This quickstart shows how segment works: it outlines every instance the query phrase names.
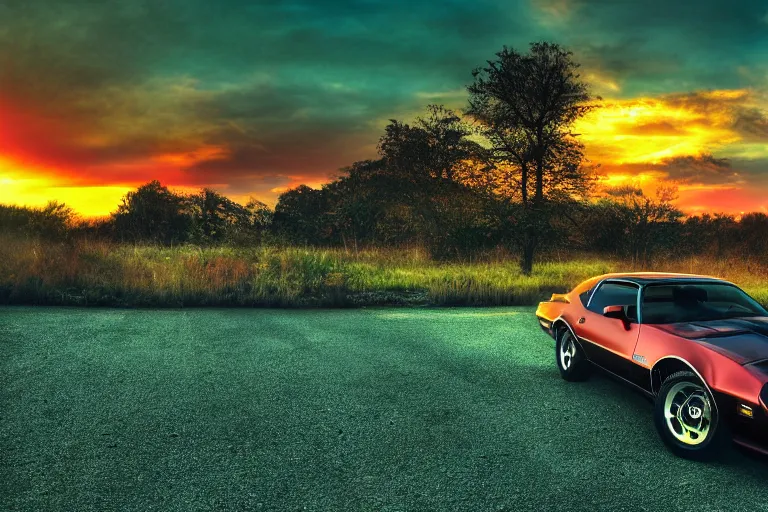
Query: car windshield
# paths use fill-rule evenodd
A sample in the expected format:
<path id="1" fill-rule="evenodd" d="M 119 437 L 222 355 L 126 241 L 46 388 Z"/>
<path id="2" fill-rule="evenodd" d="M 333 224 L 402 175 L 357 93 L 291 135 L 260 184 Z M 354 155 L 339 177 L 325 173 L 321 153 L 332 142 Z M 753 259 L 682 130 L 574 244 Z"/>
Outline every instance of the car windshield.
<path id="1" fill-rule="evenodd" d="M 642 301 L 642 323 L 659 324 L 726 319 L 739 317 L 768 316 L 768 312 L 757 302 L 735 286 L 724 283 L 688 283 L 678 284 L 649 285 L 644 289 Z"/>

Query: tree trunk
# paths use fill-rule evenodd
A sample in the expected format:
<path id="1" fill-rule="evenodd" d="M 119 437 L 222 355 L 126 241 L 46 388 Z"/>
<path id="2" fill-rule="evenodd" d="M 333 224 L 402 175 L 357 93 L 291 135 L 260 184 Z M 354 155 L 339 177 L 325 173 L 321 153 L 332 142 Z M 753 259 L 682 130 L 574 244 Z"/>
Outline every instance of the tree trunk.
<path id="1" fill-rule="evenodd" d="M 524 275 L 529 276 L 532 272 L 536 243 L 536 234 L 529 227 L 526 231 L 523 242 L 521 264 L 521 270 Z"/>
<path id="2" fill-rule="evenodd" d="M 545 155 L 543 137 L 543 130 L 540 126 L 537 131 L 536 167 L 535 184 L 535 203 L 540 204 L 543 200 L 543 182 L 544 160 Z"/>
<path id="3" fill-rule="evenodd" d="M 528 177 L 528 169 L 527 165 L 524 161 L 521 165 L 521 189 L 522 201 L 523 207 L 527 207 L 528 199 L 528 189 L 527 185 Z"/>
<path id="4" fill-rule="evenodd" d="M 536 176 L 535 193 L 535 202 L 540 204 L 543 200 L 543 164 L 540 162 L 537 166 Z"/>

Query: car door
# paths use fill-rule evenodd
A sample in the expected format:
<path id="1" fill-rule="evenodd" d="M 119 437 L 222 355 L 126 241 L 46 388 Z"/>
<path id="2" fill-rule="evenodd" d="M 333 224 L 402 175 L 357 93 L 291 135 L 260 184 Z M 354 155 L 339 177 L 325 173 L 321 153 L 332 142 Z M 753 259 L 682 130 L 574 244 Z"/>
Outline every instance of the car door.
<path id="1" fill-rule="evenodd" d="M 607 280 L 601 283 L 593 293 L 581 318 L 577 322 L 576 333 L 583 341 L 583 348 L 592 362 L 617 375 L 631 382 L 645 387 L 648 372 L 632 360 L 640 329 L 637 317 L 639 286 L 631 282 Z M 628 306 L 629 322 L 603 316 L 603 309 L 607 306 Z"/>

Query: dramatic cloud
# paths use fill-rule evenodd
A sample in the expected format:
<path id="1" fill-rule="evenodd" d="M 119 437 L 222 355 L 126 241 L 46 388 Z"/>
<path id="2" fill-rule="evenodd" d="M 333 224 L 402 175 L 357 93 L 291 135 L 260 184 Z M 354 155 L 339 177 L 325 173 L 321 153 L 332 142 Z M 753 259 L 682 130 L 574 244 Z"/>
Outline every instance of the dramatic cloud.
<path id="1" fill-rule="evenodd" d="M 668 179 L 675 182 L 689 184 L 689 183 L 706 184 L 720 184 L 733 183 L 740 180 L 740 176 L 738 172 L 733 169 L 727 160 L 714 158 L 712 155 L 704 155 L 699 157 L 689 156 L 671 158 L 663 163 L 662 168 L 666 173 Z"/>
<path id="2" fill-rule="evenodd" d="M 600 164 L 604 184 L 608 186 L 631 184 L 651 193 L 660 185 L 673 185 L 680 188 L 680 206 L 692 211 L 715 210 L 732 210 L 738 204 L 738 211 L 764 208 L 768 203 L 764 198 L 768 180 L 768 145 L 764 136 L 765 114 L 768 107 L 764 93 L 750 89 L 714 90 L 605 101 L 601 108 L 579 123 L 576 131 L 581 133 L 590 159 Z"/>
<path id="3" fill-rule="evenodd" d="M 601 107 L 579 123 L 578 129 L 591 144 L 596 154 L 610 157 L 612 161 L 635 162 L 654 162 L 670 157 L 702 154 L 714 149 L 727 150 L 730 157 L 753 150 L 752 145 L 762 140 L 765 124 L 765 113 L 768 106 L 764 96 L 744 90 L 716 90 L 682 94 L 678 93 L 653 97 L 605 101 Z M 768 145 L 761 154 L 768 159 Z"/>
<path id="4" fill-rule="evenodd" d="M 605 97 L 605 108 L 579 125 L 590 156 L 612 180 L 677 180 L 688 186 L 762 187 L 765 191 L 768 74 L 762 49 L 768 46 L 764 1 L 751 0 L 724 5 L 718 0 L 703 0 L 694 6 L 666 1 L 620 2 L 605 0 L 494 0 L 431 2 L 364 0 L 219 1 L 187 0 L 6 0 L 0 3 L 0 201 L 39 203 L 51 195 L 89 213 L 107 210 L 105 197 L 116 198 L 125 190 L 155 177 L 179 189 L 210 185 L 237 199 L 252 195 L 273 203 L 279 192 L 303 182 L 318 186 L 346 164 L 375 156 L 376 143 L 387 118 L 411 118 L 430 102 L 463 108 L 472 69 L 481 66 L 505 45 L 522 49 L 533 40 L 553 40 L 572 48 L 593 91 Z M 728 171 L 712 165 L 725 157 L 732 164 Z"/>
<path id="5" fill-rule="evenodd" d="M 746 140 L 758 142 L 768 143 L 768 118 L 765 111 L 755 108 L 741 109 L 737 114 L 733 125 L 735 130 L 744 136 Z"/>

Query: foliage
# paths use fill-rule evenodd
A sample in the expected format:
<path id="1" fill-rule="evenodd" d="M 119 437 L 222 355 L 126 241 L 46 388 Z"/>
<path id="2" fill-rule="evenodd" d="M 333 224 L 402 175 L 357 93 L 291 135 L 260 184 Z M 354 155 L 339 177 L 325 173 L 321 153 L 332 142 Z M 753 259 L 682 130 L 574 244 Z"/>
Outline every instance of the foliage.
<path id="1" fill-rule="evenodd" d="M 637 264 L 646 264 L 655 255 L 668 252 L 673 249 L 680 250 L 679 243 L 684 231 L 680 221 L 684 214 L 672 204 L 675 192 L 671 189 L 659 188 L 655 198 L 644 195 L 642 190 L 631 187 L 620 187 L 606 190 L 605 195 L 594 204 L 582 207 L 574 230 L 582 239 L 573 241 L 581 245 L 591 247 L 596 251 L 627 259 Z M 693 252 L 701 251 L 702 247 L 690 247 Z"/>
<path id="2" fill-rule="evenodd" d="M 435 180 L 453 180 L 455 167 L 461 162 L 479 155 L 484 150 L 476 143 L 467 138 L 473 132 L 457 114 L 441 105 L 428 105 L 426 117 L 417 117 L 414 127 L 392 119 L 380 141 L 378 147 L 385 166 L 394 174 L 414 185 L 418 185 Z"/>
<path id="3" fill-rule="evenodd" d="M 46 206 L 39 208 L 8 205 L 0 205 L 0 232 L 9 234 L 13 234 L 57 240 L 62 240 L 68 235 L 68 231 L 75 219 L 74 211 L 64 204 L 51 200 Z"/>
<path id="4" fill-rule="evenodd" d="M 152 181 L 127 194 L 122 203 L 112 217 L 112 226 L 96 223 L 83 231 L 103 234 L 112 231 L 117 240 L 138 243 L 157 243 L 167 245 L 190 243 L 205 245 L 226 243 L 233 245 L 256 244 L 261 242 L 270 225 L 272 218 L 269 208 L 264 204 L 252 198 L 244 207 L 213 190 L 205 188 L 194 194 L 186 195 L 174 193 L 157 181 Z"/>
<path id="5" fill-rule="evenodd" d="M 480 132 L 489 143 L 487 171 L 498 176 L 488 181 L 494 191 L 508 201 L 520 204 L 513 208 L 515 229 L 511 231 L 522 250 L 521 264 L 525 273 L 531 273 L 535 252 L 548 237 L 549 219 L 557 211 L 544 203 L 554 201 L 568 201 L 574 196 L 586 196 L 591 182 L 583 161 L 582 147 L 570 130 L 573 123 L 592 108 L 587 84 L 580 80 L 572 54 L 554 43 L 532 43 L 527 55 L 506 47 L 485 67 L 473 71 L 474 82 L 468 86 L 469 106 L 466 113 L 476 121 Z"/>
<path id="6" fill-rule="evenodd" d="M 184 211 L 185 202 L 184 198 L 172 192 L 156 180 L 139 187 L 136 191 L 128 192 L 121 204 L 113 215 L 116 235 L 119 240 L 131 242 L 152 242 L 164 244 L 170 244 L 188 242 L 192 237 L 192 219 Z"/>
<path id="7" fill-rule="evenodd" d="M 326 245 L 339 245 L 357 250 L 364 246 L 415 244 L 426 247 L 435 255 L 458 254 L 483 238 L 476 234 L 485 221 L 481 217 L 487 199 L 457 179 L 456 172 L 466 160 L 481 152 L 481 147 L 467 138 L 471 131 L 455 113 L 441 106 L 430 105 L 425 117 L 418 117 L 413 126 L 392 119 L 379 143 L 380 159 L 357 162 L 342 170 L 341 175 L 318 191 L 302 185 L 281 195 L 275 210 L 273 229 L 279 236 L 292 243 Z"/>
<path id="8" fill-rule="evenodd" d="M 328 225 L 327 221 L 328 203 L 328 193 L 324 190 L 316 190 L 305 185 L 301 185 L 282 194 L 275 209 L 273 221 L 273 228 L 276 234 L 293 244 L 305 245 L 312 243 L 322 245 L 328 241 Z"/>
<path id="9" fill-rule="evenodd" d="M 199 192 L 184 198 L 184 211 L 192 218 L 191 235 L 191 241 L 202 245 L 227 243 L 233 245 L 257 244 L 261 242 L 264 235 L 268 229 L 272 219 L 270 210 L 265 204 L 252 198 L 244 207 L 213 190 L 205 188 Z"/>

